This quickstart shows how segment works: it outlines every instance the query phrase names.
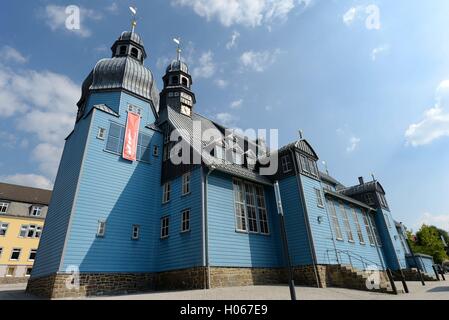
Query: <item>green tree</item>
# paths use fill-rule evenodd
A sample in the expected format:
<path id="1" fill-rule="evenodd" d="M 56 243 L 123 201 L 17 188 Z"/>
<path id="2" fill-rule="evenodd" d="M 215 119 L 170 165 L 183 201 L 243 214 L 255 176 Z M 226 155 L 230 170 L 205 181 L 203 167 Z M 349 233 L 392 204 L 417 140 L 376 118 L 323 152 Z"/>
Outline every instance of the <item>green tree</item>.
<path id="1" fill-rule="evenodd" d="M 420 230 L 416 234 L 416 236 L 409 232 L 408 235 L 412 248 L 415 253 L 420 253 L 429 255 L 434 258 L 435 263 L 441 263 L 449 258 L 446 251 L 441 239 L 441 235 L 446 238 L 449 235 L 445 231 L 438 228 L 434 226 L 423 225 Z"/>

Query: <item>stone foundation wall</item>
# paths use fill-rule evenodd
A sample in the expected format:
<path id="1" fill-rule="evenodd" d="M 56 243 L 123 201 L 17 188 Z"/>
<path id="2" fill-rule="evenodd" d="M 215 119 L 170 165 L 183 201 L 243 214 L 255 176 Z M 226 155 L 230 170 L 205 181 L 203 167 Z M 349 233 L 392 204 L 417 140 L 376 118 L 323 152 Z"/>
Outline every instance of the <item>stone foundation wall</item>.
<path id="1" fill-rule="evenodd" d="M 408 270 L 403 270 L 404 276 L 407 282 L 408 281 L 421 281 L 421 280 L 418 273 L 416 269 L 406 269 Z M 436 276 L 435 274 L 430 275 L 422 272 L 423 271 L 421 271 L 424 281 L 437 281 Z M 400 279 L 396 273 L 395 272 L 394 277 L 396 281 L 400 281 Z"/>
<path id="2" fill-rule="evenodd" d="M 195 268 L 179 270 L 157 273 L 155 276 L 155 289 L 158 290 L 193 289 L 206 289 L 207 280 L 207 270 L 204 266 Z"/>
<path id="3" fill-rule="evenodd" d="M 295 285 L 309 286 L 314 287 L 318 287 L 325 288 L 329 286 L 326 279 L 327 266 L 321 265 L 316 266 L 318 274 L 318 280 L 317 282 L 316 272 L 314 266 L 308 266 L 294 267 L 293 271 L 293 275 L 295 283 Z"/>
<path id="4" fill-rule="evenodd" d="M 243 268 L 221 267 L 210 267 L 210 282 L 211 288 L 231 287 L 240 286 L 263 285 L 272 285 L 286 282 L 286 277 L 283 269 L 269 268 Z"/>
<path id="5" fill-rule="evenodd" d="M 80 274 L 79 279 L 79 288 L 68 289 L 73 286 L 73 276 L 66 274 L 58 274 L 40 278 L 33 278 L 29 280 L 26 292 L 42 297 L 49 298 L 83 297 L 97 295 L 108 295 L 125 294 L 148 291 L 154 289 L 154 274 L 134 273 L 124 274 L 109 274 L 94 273 L 90 274 Z"/>

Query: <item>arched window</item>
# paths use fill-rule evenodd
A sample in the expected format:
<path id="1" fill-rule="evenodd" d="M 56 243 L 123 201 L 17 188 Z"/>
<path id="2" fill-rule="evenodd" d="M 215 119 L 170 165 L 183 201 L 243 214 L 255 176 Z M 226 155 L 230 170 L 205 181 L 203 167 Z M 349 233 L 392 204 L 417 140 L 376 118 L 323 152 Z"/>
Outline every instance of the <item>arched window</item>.
<path id="1" fill-rule="evenodd" d="M 137 48 L 132 48 L 131 51 L 131 56 L 137 59 L 139 54 L 139 52 Z"/>
<path id="2" fill-rule="evenodd" d="M 187 88 L 188 86 L 188 80 L 184 77 L 182 77 L 182 85 L 186 86 Z"/>
<path id="3" fill-rule="evenodd" d="M 125 55 L 126 53 L 126 51 L 127 47 L 125 46 L 121 46 L 120 49 L 120 53 L 118 54 L 122 55 Z"/>

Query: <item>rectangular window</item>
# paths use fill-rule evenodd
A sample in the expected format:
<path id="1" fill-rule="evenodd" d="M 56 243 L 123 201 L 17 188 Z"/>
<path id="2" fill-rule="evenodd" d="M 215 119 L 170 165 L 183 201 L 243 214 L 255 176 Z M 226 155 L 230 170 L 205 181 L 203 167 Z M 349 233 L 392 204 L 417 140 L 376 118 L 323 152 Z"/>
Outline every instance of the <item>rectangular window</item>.
<path id="1" fill-rule="evenodd" d="M 161 239 L 164 239 L 168 237 L 169 235 L 169 217 L 167 216 L 168 217 L 163 217 L 161 220 Z"/>
<path id="2" fill-rule="evenodd" d="M 308 173 L 310 173 L 310 169 L 308 160 L 305 156 L 301 155 L 300 157 L 301 161 L 301 164 L 303 172 Z"/>
<path id="3" fill-rule="evenodd" d="M 316 162 L 314 160 L 308 159 L 309 163 L 310 172 L 313 176 L 318 177 L 318 173 L 316 165 Z"/>
<path id="4" fill-rule="evenodd" d="M 343 217 L 344 225 L 347 237 L 349 242 L 354 242 L 353 234 L 351 228 L 348 214 L 345 206 L 343 203 L 344 202 L 339 202 L 341 212 Z"/>
<path id="5" fill-rule="evenodd" d="M 34 261 L 36 256 L 37 250 L 38 249 L 32 249 L 30 252 L 30 254 L 28 260 L 30 261 Z"/>
<path id="6" fill-rule="evenodd" d="M 252 186 L 252 185 L 245 183 L 245 193 L 246 207 L 248 223 L 248 228 L 249 232 L 252 232 L 257 233 L 258 231 L 257 215 L 256 211 L 255 198 L 254 190 Z"/>
<path id="7" fill-rule="evenodd" d="M 7 232 L 9 224 L 7 223 L 1 223 L 0 221 L 0 236 L 5 236 Z"/>
<path id="8" fill-rule="evenodd" d="M 182 177 L 182 195 L 185 195 L 190 194 L 190 188 L 191 174 L 190 172 L 185 174 Z"/>
<path id="9" fill-rule="evenodd" d="M 153 156 L 155 157 L 159 157 L 159 146 L 155 145 L 154 147 L 153 145 Z"/>
<path id="10" fill-rule="evenodd" d="M 31 276 L 32 271 L 32 267 L 27 267 L 26 270 L 26 276 L 29 277 Z"/>
<path id="11" fill-rule="evenodd" d="M 362 232 L 361 226 L 359 221 L 357 212 L 355 208 L 353 207 L 351 207 L 351 208 L 353 215 L 353 219 L 356 226 L 357 233 L 359 241 L 361 244 L 365 244 L 364 239 Z"/>
<path id="12" fill-rule="evenodd" d="M 42 231 L 42 226 L 34 225 L 22 225 L 20 229 L 19 236 L 19 237 L 24 238 L 40 238 Z"/>
<path id="13" fill-rule="evenodd" d="M 390 220 L 388 216 L 389 215 L 385 213 L 384 215 L 386 223 L 388 228 L 391 228 L 391 224 Z"/>
<path id="14" fill-rule="evenodd" d="M 292 171 L 292 164 L 290 158 L 290 156 L 286 155 L 281 158 L 281 162 L 283 173 L 287 173 Z"/>
<path id="15" fill-rule="evenodd" d="M 256 189 L 256 193 L 258 212 L 260 231 L 263 234 L 269 234 L 268 216 L 267 211 L 264 192 L 264 188 L 261 186 L 257 186 Z"/>
<path id="16" fill-rule="evenodd" d="M 15 273 L 16 267 L 12 266 L 9 266 L 7 269 L 6 276 L 9 277 L 14 277 Z"/>
<path id="17" fill-rule="evenodd" d="M 106 226 L 106 222 L 104 221 L 98 221 L 97 233 L 97 237 L 104 237 L 105 235 Z"/>
<path id="18" fill-rule="evenodd" d="M 9 202 L 0 201 L 0 213 L 6 213 L 7 210 L 8 212 Z"/>
<path id="19" fill-rule="evenodd" d="M 163 186 L 163 196 L 162 203 L 164 204 L 169 202 L 170 201 L 171 189 L 171 184 L 170 182 L 166 182 Z"/>
<path id="20" fill-rule="evenodd" d="M 373 216 L 371 215 L 369 216 L 371 220 L 372 227 L 376 241 L 376 242 L 378 246 L 382 246 L 382 245 L 379 233 Z"/>
<path id="21" fill-rule="evenodd" d="M 363 219 L 367 234 L 368 234 L 369 243 L 374 246 L 375 245 L 374 241 L 374 237 L 372 232 L 368 218 L 368 215 L 366 211 L 362 209 L 362 211 Z"/>
<path id="22" fill-rule="evenodd" d="M 3 248 L 1 246 L 0 248 L 0 259 L 1 257 L 3 252 Z"/>
<path id="23" fill-rule="evenodd" d="M 239 231 L 247 231 L 246 218 L 245 209 L 245 205 L 244 192 L 242 183 L 238 180 L 234 180 L 233 184 L 234 188 L 235 213 L 236 225 L 236 229 Z"/>
<path id="24" fill-rule="evenodd" d="M 182 219 L 181 232 L 186 232 L 190 231 L 190 210 L 184 210 L 182 213 Z"/>
<path id="25" fill-rule="evenodd" d="M 14 248 L 12 251 L 11 255 L 10 260 L 14 260 L 15 261 L 19 260 L 21 252 L 21 249 L 17 248 Z"/>
<path id="26" fill-rule="evenodd" d="M 115 123 L 111 123 L 110 126 L 108 138 L 106 145 L 106 150 L 116 154 L 121 155 L 123 150 L 125 130 L 125 127 L 121 125 Z M 151 136 L 141 133 L 139 133 L 136 153 L 137 161 L 150 162 L 150 148 Z"/>
<path id="27" fill-rule="evenodd" d="M 31 212 L 31 216 L 38 217 L 40 217 L 42 213 L 42 209 L 44 209 L 40 206 L 32 206 Z"/>
<path id="28" fill-rule="evenodd" d="M 100 128 L 102 127 L 98 128 L 97 138 L 100 140 L 105 140 L 106 136 L 106 129 L 104 128 Z"/>
<path id="29" fill-rule="evenodd" d="M 335 234 L 337 240 L 343 240 L 343 237 L 336 210 L 334 202 L 331 200 L 328 201 L 328 206 L 330 210 L 332 223 L 334 228 Z"/>
<path id="30" fill-rule="evenodd" d="M 6 213 L 8 209 L 9 205 L 9 203 L 8 202 L 0 201 L 0 213 Z"/>
<path id="31" fill-rule="evenodd" d="M 140 236 L 140 226 L 138 225 L 133 225 L 132 230 L 132 239 L 134 240 L 138 240 Z"/>
<path id="32" fill-rule="evenodd" d="M 324 203 L 321 190 L 317 188 L 315 188 L 315 191 L 317 199 L 317 206 L 321 208 L 324 208 Z"/>

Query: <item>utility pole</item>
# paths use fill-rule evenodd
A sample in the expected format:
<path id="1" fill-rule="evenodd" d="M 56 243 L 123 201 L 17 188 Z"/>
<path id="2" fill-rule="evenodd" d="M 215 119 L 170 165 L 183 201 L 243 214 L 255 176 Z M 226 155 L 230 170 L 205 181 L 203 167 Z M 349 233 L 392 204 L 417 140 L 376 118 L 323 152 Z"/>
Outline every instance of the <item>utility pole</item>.
<path id="1" fill-rule="evenodd" d="M 284 255 L 287 265 L 289 277 L 289 284 L 291 299 L 293 301 L 297 300 L 296 295 L 295 286 L 293 276 L 293 271 L 288 247 L 288 243 L 285 226 L 284 215 L 281 196 L 280 192 L 279 183 L 277 180 L 274 185 L 276 199 L 279 217 L 280 221 L 281 233 L 283 243 L 283 247 Z"/>

